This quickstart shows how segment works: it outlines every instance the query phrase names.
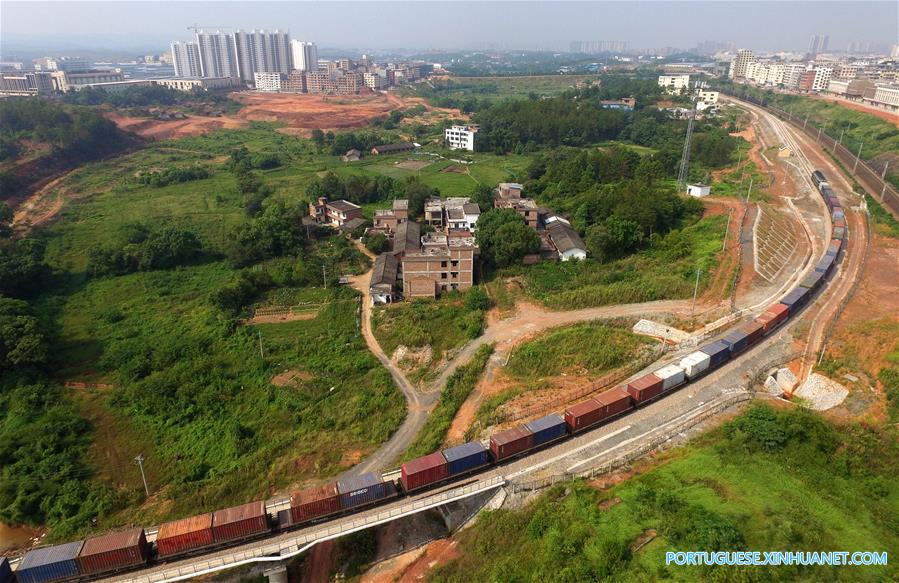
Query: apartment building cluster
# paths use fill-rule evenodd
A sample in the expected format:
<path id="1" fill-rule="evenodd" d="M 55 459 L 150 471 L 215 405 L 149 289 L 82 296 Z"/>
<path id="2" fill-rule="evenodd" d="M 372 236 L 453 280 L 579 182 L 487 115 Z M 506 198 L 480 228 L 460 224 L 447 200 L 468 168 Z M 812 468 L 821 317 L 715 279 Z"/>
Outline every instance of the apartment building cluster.
<path id="1" fill-rule="evenodd" d="M 9 95 L 39 95 L 71 91 L 102 84 L 125 83 L 125 77 L 120 69 L 107 69 L 95 68 L 93 63 L 80 57 L 61 57 L 59 58 L 45 58 L 31 70 L 15 70 L 0 72 L 0 94 Z"/>
<path id="2" fill-rule="evenodd" d="M 816 60 L 792 62 L 759 58 L 750 50 L 740 49 L 732 60 L 729 75 L 734 81 L 765 86 L 777 87 L 800 92 L 829 93 L 894 109 L 898 107 L 897 98 L 899 91 L 899 67 L 894 60 Z M 818 53 L 810 49 L 810 54 Z"/>

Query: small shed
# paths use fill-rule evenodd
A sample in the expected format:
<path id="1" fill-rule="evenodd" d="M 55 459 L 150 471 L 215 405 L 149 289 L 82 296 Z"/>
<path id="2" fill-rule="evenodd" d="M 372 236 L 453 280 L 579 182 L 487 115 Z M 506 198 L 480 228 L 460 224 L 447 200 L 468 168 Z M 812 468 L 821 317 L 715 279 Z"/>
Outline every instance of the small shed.
<path id="1" fill-rule="evenodd" d="M 355 162 L 360 160 L 362 155 L 361 151 L 354 149 L 349 149 L 341 159 L 345 162 Z"/>
<path id="2" fill-rule="evenodd" d="M 710 195 L 711 186 L 700 183 L 694 184 L 687 184 L 687 192 L 690 196 L 697 197 L 705 197 Z"/>

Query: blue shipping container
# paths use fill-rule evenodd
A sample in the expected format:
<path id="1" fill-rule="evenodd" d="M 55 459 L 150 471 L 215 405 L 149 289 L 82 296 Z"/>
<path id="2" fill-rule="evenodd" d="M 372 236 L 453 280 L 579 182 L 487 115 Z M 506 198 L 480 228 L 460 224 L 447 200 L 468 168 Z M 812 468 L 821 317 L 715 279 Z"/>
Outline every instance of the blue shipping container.
<path id="1" fill-rule="evenodd" d="M 817 263 L 815 267 L 815 271 L 827 275 L 833 265 L 836 255 L 826 255 Z"/>
<path id="2" fill-rule="evenodd" d="M 810 289 L 800 286 L 790 291 L 780 302 L 788 307 L 790 315 L 792 315 L 806 303 L 810 295 Z"/>
<path id="3" fill-rule="evenodd" d="M 470 442 L 447 449 L 442 452 L 447 462 L 448 470 L 448 475 L 452 476 L 471 471 L 491 463 L 491 458 L 489 450 L 480 442 Z"/>
<path id="4" fill-rule="evenodd" d="M 714 368 L 728 359 L 730 355 L 730 349 L 728 345 L 720 341 L 715 342 L 700 348 L 700 351 L 710 356 L 710 361 L 709 368 Z"/>
<path id="5" fill-rule="evenodd" d="M 16 577 L 19 583 L 45 583 L 78 576 L 79 572 L 76 559 L 80 552 L 84 541 L 79 541 L 60 545 L 36 549 L 27 553 L 16 569 Z"/>
<path id="6" fill-rule="evenodd" d="M 525 425 L 533 433 L 533 442 L 532 446 L 535 447 L 549 442 L 564 436 L 567 432 L 565 423 L 563 418 L 557 414 L 552 414 L 535 420 Z"/>
<path id="7" fill-rule="evenodd" d="M 834 220 L 838 219 L 845 218 L 844 212 L 840 209 L 839 210 L 835 209 L 832 214 L 832 217 Z"/>
<path id="8" fill-rule="evenodd" d="M 0 557 L 0 583 L 8 583 L 12 581 L 12 572 L 7 557 Z"/>
<path id="9" fill-rule="evenodd" d="M 721 341 L 723 343 L 727 345 L 732 355 L 740 352 L 748 347 L 748 334 L 739 330 L 733 330 L 726 335 Z"/>
<path id="10" fill-rule="evenodd" d="M 348 509 L 371 503 L 394 496 L 396 492 L 396 487 L 393 481 L 382 481 L 380 476 L 376 473 L 370 473 L 348 478 L 337 482 L 341 509 Z"/>

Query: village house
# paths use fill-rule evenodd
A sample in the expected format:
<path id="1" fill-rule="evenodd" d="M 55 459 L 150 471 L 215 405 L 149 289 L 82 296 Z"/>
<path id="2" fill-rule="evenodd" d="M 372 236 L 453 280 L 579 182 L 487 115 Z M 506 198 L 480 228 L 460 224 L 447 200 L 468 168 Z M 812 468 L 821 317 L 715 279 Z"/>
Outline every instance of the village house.
<path id="1" fill-rule="evenodd" d="M 362 222 L 354 221 L 359 225 L 364 224 L 364 219 L 361 207 L 345 200 L 330 201 L 324 197 L 319 197 L 316 202 L 309 203 L 309 216 L 313 218 L 317 224 L 330 226 L 336 228 L 346 227 L 347 223 L 359 218 Z"/>
<path id="2" fill-rule="evenodd" d="M 535 201 L 529 198 L 510 198 L 506 199 L 498 199 L 494 200 L 494 208 L 506 208 L 514 210 L 523 217 L 527 225 L 533 229 L 537 230 L 539 221 L 539 209 Z"/>
<path id="3" fill-rule="evenodd" d="M 393 303 L 398 297 L 396 293 L 396 285 L 398 281 L 398 277 L 399 263 L 396 257 L 390 253 L 382 253 L 375 260 L 373 266 L 369 287 L 369 291 L 371 299 L 374 304 L 386 304 Z"/>
<path id="4" fill-rule="evenodd" d="M 573 229 L 568 221 L 560 217 L 555 216 L 548 218 L 545 228 L 551 242 L 557 253 L 560 261 L 581 260 L 587 258 L 587 250 L 585 244 L 577 232 Z"/>
<path id="5" fill-rule="evenodd" d="M 401 264 L 401 272 L 404 296 L 408 298 L 419 297 L 436 297 L 444 292 L 456 290 L 464 291 L 472 287 L 474 280 L 474 264 L 478 249 L 473 234 L 466 230 L 449 230 L 445 233 L 431 232 L 422 237 L 417 249 L 410 249 L 405 252 Z"/>
<path id="6" fill-rule="evenodd" d="M 374 212 L 373 222 L 373 226 L 370 232 L 379 232 L 391 237 L 396 231 L 398 226 L 408 220 L 408 200 L 404 199 L 397 199 L 393 201 L 391 209 L 379 209 Z"/>
<path id="7" fill-rule="evenodd" d="M 396 153 L 413 150 L 416 148 L 416 144 L 409 142 L 399 142 L 401 143 L 385 144 L 376 146 L 372 148 L 371 153 L 374 155 L 379 155 Z"/>

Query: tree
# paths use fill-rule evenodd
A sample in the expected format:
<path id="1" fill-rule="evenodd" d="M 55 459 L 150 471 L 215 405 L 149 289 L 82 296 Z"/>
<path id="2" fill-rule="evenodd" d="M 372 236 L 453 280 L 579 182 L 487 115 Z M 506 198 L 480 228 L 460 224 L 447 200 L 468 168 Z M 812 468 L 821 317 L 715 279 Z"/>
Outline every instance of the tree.
<path id="1" fill-rule="evenodd" d="M 13 210 L 5 203 L 0 202 L 0 238 L 7 238 L 12 234 Z"/>
<path id="2" fill-rule="evenodd" d="M 47 354 L 47 347 L 44 337 L 39 328 L 38 320 L 28 312 L 28 304 L 24 301 L 0 296 L 0 370 L 10 370 L 16 367 L 38 364 L 45 362 Z"/>
<path id="3" fill-rule="evenodd" d="M 477 204 L 482 212 L 486 212 L 488 210 L 493 208 L 494 195 L 492 187 L 486 184 L 478 184 L 471 196 L 471 201 Z"/>
<path id="4" fill-rule="evenodd" d="M 607 218 L 602 223 L 591 226 L 587 232 L 586 243 L 592 255 L 599 261 L 607 261 L 627 254 L 635 250 L 642 241 L 642 233 L 639 224 L 631 220 L 623 219 L 613 215 Z"/>
<path id="5" fill-rule="evenodd" d="M 27 298 L 41 290 L 50 272 L 49 268 L 43 263 L 44 255 L 44 245 L 42 241 L 30 238 L 19 240 L 0 241 L 0 294 L 20 298 Z"/>
<path id="6" fill-rule="evenodd" d="M 427 186 L 416 177 L 409 177 L 403 185 L 403 197 L 409 201 L 409 213 L 410 217 L 417 217 L 423 214 L 425 202 L 432 197 L 439 197 L 440 193 L 438 189 Z"/>
<path id="7" fill-rule="evenodd" d="M 365 245 L 372 253 L 380 254 L 388 249 L 388 241 L 385 235 L 378 233 L 373 234 L 365 237 Z"/>
<path id="8" fill-rule="evenodd" d="M 479 217 L 476 235 L 476 241 L 480 248 L 482 257 L 489 263 L 499 267 L 511 265 L 519 260 L 526 254 L 538 251 L 540 244 L 539 236 L 525 224 L 523 217 L 511 209 L 490 209 Z"/>
<path id="9" fill-rule="evenodd" d="M 464 300 L 464 305 L 466 309 L 473 311 L 477 310 L 484 311 L 488 310 L 492 304 L 491 299 L 483 288 L 479 286 L 470 288 L 466 293 Z"/>
<path id="10" fill-rule="evenodd" d="M 320 129 L 313 129 L 311 133 L 311 138 L 312 140 L 318 148 L 323 148 L 325 141 L 325 136 L 324 132 Z"/>

